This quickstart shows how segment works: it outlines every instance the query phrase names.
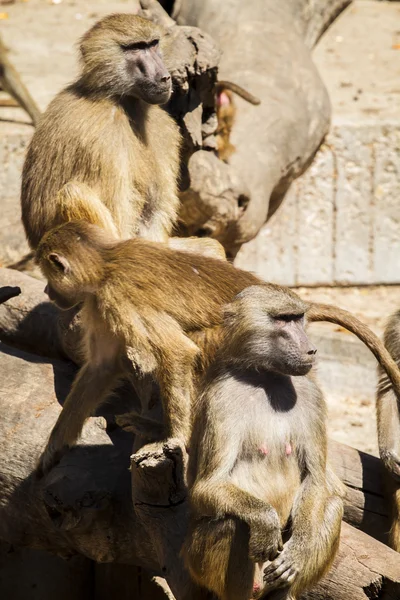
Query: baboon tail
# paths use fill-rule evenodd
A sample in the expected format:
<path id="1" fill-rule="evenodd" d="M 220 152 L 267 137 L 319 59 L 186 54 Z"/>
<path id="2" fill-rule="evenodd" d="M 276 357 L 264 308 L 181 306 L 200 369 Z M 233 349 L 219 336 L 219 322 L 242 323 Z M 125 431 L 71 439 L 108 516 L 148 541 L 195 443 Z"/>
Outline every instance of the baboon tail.
<path id="1" fill-rule="evenodd" d="M 307 318 L 309 322 L 318 322 L 327 321 L 341 326 L 355 335 L 368 347 L 387 374 L 396 394 L 400 397 L 400 372 L 396 363 L 380 339 L 372 332 L 370 328 L 349 312 L 331 305 L 317 303 L 313 303 L 307 313 Z"/>

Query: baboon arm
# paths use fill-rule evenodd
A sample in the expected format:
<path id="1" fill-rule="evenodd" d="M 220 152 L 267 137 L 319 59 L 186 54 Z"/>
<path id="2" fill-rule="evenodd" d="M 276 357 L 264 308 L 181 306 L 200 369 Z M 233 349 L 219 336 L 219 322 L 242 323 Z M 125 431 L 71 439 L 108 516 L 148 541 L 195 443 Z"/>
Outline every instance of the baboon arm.
<path id="1" fill-rule="evenodd" d="M 378 439 L 380 456 L 386 467 L 395 479 L 400 480 L 400 402 L 394 391 L 386 374 L 381 374 L 378 386 L 376 403 L 377 409 L 377 417 Z"/>
<path id="2" fill-rule="evenodd" d="M 39 461 L 38 470 L 39 474 L 44 475 L 59 461 L 63 452 L 75 442 L 81 433 L 85 420 L 94 413 L 97 408 L 114 389 L 121 373 L 117 366 L 104 364 L 94 367 L 87 363 L 80 370 L 64 403 L 63 408 L 51 433 L 46 448 Z"/>
<path id="3" fill-rule="evenodd" d="M 157 209 L 146 223 L 139 224 L 139 237 L 150 241 L 159 242 L 168 242 L 173 224 L 175 223 L 177 216 L 176 216 L 179 204 L 177 196 L 165 193 L 163 197 L 163 203 L 158 202 Z"/>
<path id="4" fill-rule="evenodd" d="M 250 523 L 260 515 L 276 511 L 270 504 L 259 499 L 232 483 L 228 481 L 219 481 L 215 479 L 207 479 L 196 483 L 192 491 L 192 495 L 193 503 L 202 515 L 214 518 L 222 518 L 228 516 L 235 516 L 248 523 Z"/>
<path id="5" fill-rule="evenodd" d="M 70 181 L 62 187 L 57 196 L 58 216 L 61 223 L 82 220 L 101 227 L 115 237 L 120 238 L 119 234 L 113 218 L 109 210 L 93 190 L 86 184 L 76 181 Z"/>
<path id="6" fill-rule="evenodd" d="M 6 49 L 0 38 L 0 82 L 2 86 L 18 103 L 29 115 L 35 125 L 38 123 L 41 115 L 40 111 L 28 90 L 22 82 L 18 73 L 8 59 Z"/>

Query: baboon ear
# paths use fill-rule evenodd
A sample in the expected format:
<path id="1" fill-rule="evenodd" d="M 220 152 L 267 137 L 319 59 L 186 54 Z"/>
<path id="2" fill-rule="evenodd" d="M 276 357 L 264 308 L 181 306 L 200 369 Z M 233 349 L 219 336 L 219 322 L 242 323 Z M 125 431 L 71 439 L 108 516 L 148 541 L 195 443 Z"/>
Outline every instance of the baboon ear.
<path id="1" fill-rule="evenodd" d="M 55 253 L 51 253 L 49 256 L 49 259 L 52 263 L 59 271 L 64 273 L 65 274 L 69 273 L 70 271 L 70 265 L 67 259 L 63 256 L 59 254 Z"/>

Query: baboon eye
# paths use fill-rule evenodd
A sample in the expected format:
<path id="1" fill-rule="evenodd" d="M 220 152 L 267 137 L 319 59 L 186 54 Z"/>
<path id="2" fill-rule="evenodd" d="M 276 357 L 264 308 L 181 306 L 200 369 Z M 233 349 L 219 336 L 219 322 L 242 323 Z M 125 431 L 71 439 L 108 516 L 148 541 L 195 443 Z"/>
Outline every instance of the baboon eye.
<path id="1" fill-rule="evenodd" d="M 123 44 L 121 44 L 121 48 L 125 51 L 145 50 L 145 49 L 157 46 L 159 42 L 158 38 L 157 40 L 153 40 L 150 42 L 138 42 Z"/>
<path id="2" fill-rule="evenodd" d="M 275 320 L 278 321 L 290 322 L 291 321 L 299 321 L 303 319 L 304 315 L 305 314 L 283 314 L 274 317 Z"/>

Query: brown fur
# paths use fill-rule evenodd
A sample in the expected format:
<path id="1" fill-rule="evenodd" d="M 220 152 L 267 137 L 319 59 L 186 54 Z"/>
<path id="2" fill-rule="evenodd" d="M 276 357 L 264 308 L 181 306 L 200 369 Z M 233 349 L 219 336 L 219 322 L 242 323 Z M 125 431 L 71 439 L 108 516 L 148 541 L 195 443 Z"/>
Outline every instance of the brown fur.
<path id="1" fill-rule="evenodd" d="M 379 449 L 381 458 L 386 468 L 387 474 L 386 486 L 392 509 L 392 525 L 389 536 L 390 544 L 396 551 L 400 552 L 400 395 L 380 365 L 379 370 L 379 380 L 376 399 L 378 436 Z M 391 356 L 400 367 L 400 309 L 390 319 L 384 332 L 384 343 Z"/>
<path id="2" fill-rule="evenodd" d="M 132 90 L 128 87 L 133 80 L 130 73 L 129 51 L 123 51 L 121 44 L 148 43 L 159 37 L 163 46 L 163 30 L 157 25 L 133 14 L 107 16 L 92 27 L 82 38 L 81 49 L 82 68 L 78 79 L 55 97 L 44 114 L 30 144 L 23 169 L 21 199 L 23 223 L 30 246 L 35 249 L 43 235 L 56 225 L 66 221 L 83 219 L 101 226 L 122 239 L 137 235 L 159 241 L 167 239 L 175 222 L 178 207 L 177 184 L 180 136 L 177 124 L 161 107 L 145 100 L 146 94 L 140 86 Z M 157 68 L 162 69 L 162 59 L 157 55 L 151 65 L 157 60 Z"/>
<path id="3" fill-rule="evenodd" d="M 220 81 L 216 83 L 217 105 L 217 119 L 218 123 L 217 132 L 217 147 L 218 157 L 226 163 L 235 150 L 235 146 L 230 141 L 230 137 L 235 120 L 237 108 L 232 94 L 235 93 L 248 102 L 254 105 L 260 104 L 260 100 L 240 86 L 228 81 Z"/>
<path id="4" fill-rule="evenodd" d="M 34 125 L 37 125 L 41 115 L 40 110 L 27 89 L 16 70 L 9 60 L 7 54 L 7 50 L 0 37 L 0 89 L 3 89 L 10 94 L 15 101 L 14 103 L 7 102 L 7 99 L 2 100 L 1 105 L 4 106 L 20 106 L 28 113 L 32 120 Z"/>
<path id="5" fill-rule="evenodd" d="M 82 371 L 94 371 L 93 379 L 99 364 L 112 366 L 112 387 L 125 368 L 120 365 L 127 353 L 139 374 L 154 374 L 161 387 L 168 435 L 186 439 L 189 427 L 190 395 L 195 365 L 206 366 L 221 343 L 223 307 L 245 288 L 254 285 L 265 285 L 271 290 L 285 290 L 286 304 L 269 310 L 288 311 L 288 297 L 298 303 L 298 296 L 286 288 L 266 284 L 250 273 L 237 269 L 227 262 L 192 253 L 173 250 L 166 245 L 138 239 L 117 241 L 101 228 L 82 222 L 63 224 L 48 233 L 41 242 L 37 252 L 38 263 L 49 282 L 49 288 L 55 301 L 66 309 L 83 302 L 82 327 L 85 336 L 86 362 Z M 394 362 L 377 338 L 349 313 L 324 305 L 312 305 L 308 312 L 310 321 L 326 318 L 352 330 L 369 346 L 374 345 L 376 353 L 398 390 L 400 375 Z M 75 442 L 84 421 L 70 425 L 75 430 L 65 445 Z M 80 388 L 75 385 L 69 405 L 79 402 Z M 83 420 L 94 410 L 89 406 L 82 410 Z M 99 404 L 105 394 L 91 392 Z M 111 383 L 105 383 L 105 393 Z"/>
<path id="6" fill-rule="evenodd" d="M 257 584 L 260 590 L 255 596 L 293 600 L 322 577 L 331 565 L 338 546 L 342 512 L 343 487 L 330 470 L 326 458 L 326 410 L 324 398 L 311 374 L 305 375 L 310 367 L 307 357 L 310 353 L 299 317 L 309 308 L 283 288 L 251 286 L 241 293 L 227 310 L 222 342 L 213 363 L 205 375 L 201 393 L 194 404 L 188 475 L 191 515 L 189 531 L 184 548 L 186 563 L 194 580 L 203 587 L 212 591 L 222 600 L 249 600 Z M 278 307 L 285 307 L 289 318 L 283 322 L 277 314 Z M 286 450 L 288 443 L 291 451 L 288 456 Z"/>

